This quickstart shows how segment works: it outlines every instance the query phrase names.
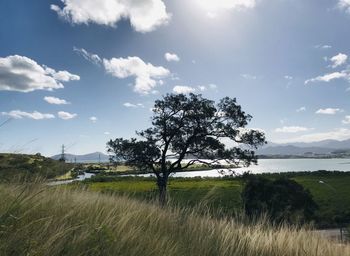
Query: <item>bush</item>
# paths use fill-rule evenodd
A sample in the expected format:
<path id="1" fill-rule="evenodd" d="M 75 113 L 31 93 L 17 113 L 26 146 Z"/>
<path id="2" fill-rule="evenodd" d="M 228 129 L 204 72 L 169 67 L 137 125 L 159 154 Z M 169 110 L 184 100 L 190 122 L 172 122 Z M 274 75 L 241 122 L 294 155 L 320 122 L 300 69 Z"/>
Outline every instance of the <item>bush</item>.
<path id="1" fill-rule="evenodd" d="M 279 222 L 286 221 L 290 223 L 296 223 L 310 221 L 314 215 L 315 211 L 318 207 L 314 201 L 310 192 L 303 187 L 303 186 L 292 180 L 284 178 L 280 178 L 275 180 L 271 180 L 257 176 L 250 176 L 242 192 L 242 196 L 245 212 L 249 217 L 260 216 L 266 214 L 275 222 Z"/>

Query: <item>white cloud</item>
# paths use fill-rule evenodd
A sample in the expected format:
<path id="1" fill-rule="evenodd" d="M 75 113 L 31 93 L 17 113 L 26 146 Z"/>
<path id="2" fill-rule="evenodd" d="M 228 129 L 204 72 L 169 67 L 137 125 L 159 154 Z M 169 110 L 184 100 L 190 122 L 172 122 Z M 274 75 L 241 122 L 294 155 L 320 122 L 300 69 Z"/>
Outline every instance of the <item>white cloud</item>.
<path id="1" fill-rule="evenodd" d="M 92 115 L 89 119 L 92 123 L 96 123 L 98 119 L 97 117 L 93 116 Z"/>
<path id="2" fill-rule="evenodd" d="M 110 132 L 106 131 L 105 133 L 104 131 L 104 135 L 110 135 Z"/>
<path id="3" fill-rule="evenodd" d="M 285 127 L 275 129 L 275 132 L 282 133 L 292 133 L 303 132 L 313 130 L 313 128 L 302 127 L 298 126 L 283 126 Z"/>
<path id="4" fill-rule="evenodd" d="M 209 90 L 216 90 L 217 88 L 218 87 L 214 84 L 211 84 L 207 85 L 201 85 L 197 86 L 198 90 L 202 92 Z M 194 91 L 197 89 L 193 88 Z"/>
<path id="5" fill-rule="evenodd" d="M 230 10 L 236 10 L 251 9 L 255 7 L 257 1 L 255 0 L 204 0 L 197 0 L 198 5 L 201 6 L 210 18 L 214 18 L 218 16 L 219 11 Z"/>
<path id="6" fill-rule="evenodd" d="M 306 111 L 306 106 L 305 108 L 304 106 L 299 108 L 295 111 L 298 112 L 302 112 Z"/>
<path id="7" fill-rule="evenodd" d="M 121 0 L 62 0 L 64 7 L 62 8 L 56 5 L 51 5 L 51 9 L 57 13 L 62 18 L 74 24 L 85 24 L 94 23 L 111 27 L 115 27 L 120 20 L 124 19 L 128 19 L 135 30 L 141 32 L 148 32 L 153 30 L 159 26 L 168 23 L 170 16 L 166 11 L 166 6 L 162 0 L 139 0 L 135 1 Z"/>
<path id="8" fill-rule="evenodd" d="M 177 87 L 176 85 L 173 89 L 173 92 L 179 94 L 185 94 L 193 92 L 197 91 L 196 90 L 196 89 L 192 87 L 186 86 L 177 85 Z"/>
<path id="9" fill-rule="evenodd" d="M 123 106 L 130 108 L 144 108 L 144 105 L 140 103 L 135 104 L 128 102 L 124 103 Z"/>
<path id="10" fill-rule="evenodd" d="M 66 82 L 74 80 L 80 80 L 80 76 L 72 74 L 67 71 L 57 71 L 44 65 L 40 65 L 33 60 L 24 56 L 14 55 L 3 58 L 0 58 L 0 90 L 13 91 L 25 92 L 29 92 L 37 90 L 50 90 L 64 88 L 63 84 L 60 82 Z"/>
<path id="11" fill-rule="evenodd" d="M 164 58 L 169 62 L 173 61 L 176 62 L 180 61 L 180 59 L 177 54 L 167 52 L 166 54 L 165 52 Z"/>
<path id="12" fill-rule="evenodd" d="M 350 129 L 340 128 L 338 128 L 331 131 L 317 133 L 313 133 L 299 136 L 300 137 L 289 138 L 284 140 L 280 140 L 277 142 L 282 143 L 303 142 L 314 142 L 331 139 L 334 140 L 343 140 L 350 139 Z"/>
<path id="13" fill-rule="evenodd" d="M 329 45 L 316 45 L 315 48 L 320 49 L 330 49 L 333 47 Z"/>
<path id="14" fill-rule="evenodd" d="M 308 84 L 314 82 L 329 82 L 336 79 L 345 79 L 349 80 L 350 78 L 350 74 L 348 73 L 349 72 L 345 70 L 340 72 L 335 72 L 327 74 L 313 78 L 309 79 L 305 81 L 305 84 Z"/>
<path id="15" fill-rule="evenodd" d="M 55 116 L 51 114 L 44 114 L 37 111 L 31 112 L 26 112 L 18 110 L 13 110 L 9 112 L 2 112 L 2 115 L 10 116 L 11 117 L 17 119 L 27 118 L 37 120 L 47 119 L 51 119 L 55 118 Z"/>
<path id="16" fill-rule="evenodd" d="M 161 79 L 167 77 L 171 75 L 169 70 L 161 66 L 155 66 L 150 63 L 146 63 L 140 58 L 135 56 L 135 57 L 120 58 L 104 59 L 102 60 L 98 55 L 87 52 L 85 49 L 79 49 L 75 48 L 75 52 L 76 51 L 87 60 L 93 63 L 98 65 L 102 64 L 106 72 L 111 75 L 115 77 L 123 79 L 130 77 L 135 77 L 134 91 L 143 94 L 147 94 L 155 92 L 154 88 L 158 85 L 163 85 L 165 82 Z"/>
<path id="17" fill-rule="evenodd" d="M 350 0 L 339 0 L 338 5 L 339 8 L 344 10 L 349 13 L 350 13 Z"/>
<path id="18" fill-rule="evenodd" d="M 336 55 L 331 58 L 330 60 L 332 63 L 332 68 L 335 68 L 344 64 L 345 64 L 348 58 L 349 57 L 345 54 L 340 53 Z"/>
<path id="19" fill-rule="evenodd" d="M 213 89 L 217 89 L 217 85 L 215 84 L 209 84 L 209 86 L 208 84 L 209 88 L 215 90 Z"/>
<path id="20" fill-rule="evenodd" d="M 90 62 L 96 65 L 101 65 L 102 61 L 100 57 L 96 54 L 93 54 L 88 52 L 84 49 L 83 48 L 79 48 L 73 47 L 73 51 L 74 51 L 84 58 L 85 59 Z"/>
<path id="21" fill-rule="evenodd" d="M 170 75 L 170 71 L 162 66 L 154 66 L 150 63 L 146 63 L 138 57 L 129 57 L 127 58 L 113 58 L 109 60 L 103 58 L 103 63 L 107 73 L 111 74 L 113 76 L 120 78 L 135 77 L 134 91 L 142 94 L 146 94 L 150 93 L 157 84 L 159 84 L 160 79 L 166 77 Z"/>
<path id="22" fill-rule="evenodd" d="M 344 121 L 343 119 L 342 122 L 344 124 L 350 124 L 350 115 L 348 115 L 344 117 Z"/>
<path id="23" fill-rule="evenodd" d="M 283 77 L 287 80 L 292 80 L 294 78 L 292 76 L 286 75 Z"/>
<path id="24" fill-rule="evenodd" d="M 320 109 L 315 112 L 317 114 L 333 115 L 334 115 L 339 112 L 342 112 L 342 110 L 338 108 L 326 108 L 324 109 Z"/>
<path id="25" fill-rule="evenodd" d="M 204 91 L 208 90 L 207 89 L 207 87 L 205 86 L 198 86 L 198 89 L 203 92 Z"/>
<path id="26" fill-rule="evenodd" d="M 241 77 L 245 78 L 243 79 L 251 80 L 255 80 L 258 78 L 254 75 L 248 74 L 241 74 Z"/>
<path id="27" fill-rule="evenodd" d="M 58 113 L 58 117 L 64 120 L 67 120 L 72 119 L 78 116 L 76 115 L 78 114 L 73 114 L 68 112 L 60 111 Z"/>
<path id="28" fill-rule="evenodd" d="M 55 97 L 46 96 L 45 98 L 44 96 L 44 100 L 50 104 L 61 105 L 63 105 L 70 104 L 70 103 L 63 99 L 62 99 Z"/>

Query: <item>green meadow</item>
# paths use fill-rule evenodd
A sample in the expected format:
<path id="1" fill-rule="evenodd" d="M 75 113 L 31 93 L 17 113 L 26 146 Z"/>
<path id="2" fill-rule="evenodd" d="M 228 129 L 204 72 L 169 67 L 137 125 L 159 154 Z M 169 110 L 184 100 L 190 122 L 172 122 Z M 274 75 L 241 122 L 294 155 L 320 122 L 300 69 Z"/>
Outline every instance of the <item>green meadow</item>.
<path id="1" fill-rule="evenodd" d="M 168 197 L 171 204 L 177 205 L 183 207 L 196 207 L 200 206 L 215 212 L 233 216 L 242 209 L 241 193 L 244 183 L 243 179 L 237 178 L 172 178 L 169 183 L 168 192 Z M 296 173 L 274 174 L 266 174 L 262 176 L 272 179 L 282 176 L 286 176 L 298 182 L 310 191 L 319 207 L 316 214 L 315 221 L 320 227 L 331 227 L 336 225 L 336 218 L 340 217 L 345 218 L 350 214 L 350 173 L 332 172 L 316 172 L 312 173 Z M 113 194 L 126 195 L 141 199 L 156 200 L 158 192 L 154 178 L 98 176 L 92 179 L 70 185 L 76 187 L 82 186 L 91 191 Z"/>

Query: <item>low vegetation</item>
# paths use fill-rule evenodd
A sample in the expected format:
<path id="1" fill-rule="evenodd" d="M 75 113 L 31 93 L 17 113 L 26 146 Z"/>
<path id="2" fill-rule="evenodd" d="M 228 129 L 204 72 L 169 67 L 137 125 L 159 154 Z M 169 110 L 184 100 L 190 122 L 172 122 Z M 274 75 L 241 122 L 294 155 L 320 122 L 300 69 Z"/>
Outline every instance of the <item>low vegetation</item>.
<path id="1" fill-rule="evenodd" d="M 350 223 L 350 173 L 344 172 L 327 172 L 321 171 L 317 172 L 270 174 L 258 175 L 273 180 L 283 177 L 290 178 L 309 190 L 318 207 L 313 218 L 313 220 L 318 227 L 323 228 L 335 227 L 345 224 Z M 168 196 L 171 204 L 183 207 L 197 207 L 199 203 L 201 206 L 205 205 L 205 209 L 209 208 L 213 213 L 232 216 L 243 208 L 241 193 L 244 185 L 242 179 L 225 177 L 226 178 L 173 178 L 169 180 Z M 102 176 L 98 175 L 97 176 L 83 182 L 69 185 L 75 187 L 81 187 L 82 186 L 88 190 L 111 194 L 126 195 L 141 199 L 153 200 L 157 197 L 158 193 L 154 178 Z M 324 184 L 320 183 L 322 180 Z"/>
<path id="2" fill-rule="evenodd" d="M 21 180 L 32 180 L 38 177 L 49 178 L 53 178 L 62 175 L 66 173 L 74 167 L 72 164 L 65 163 L 48 158 L 44 157 L 39 154 L 34 155 L 18 154 L 0 153 L 0 181 Z"/>
<path id="3" fill-rule="evenodd" d="M 299 229 L 288 226 L 272 226 L 263 221 L 247 222 L 240 218 L 218 219 L 208 215 L 198 215 L 194 209 L 160 208 L 155 204 L 142 202 L 125 197 L 91 192 L 82 190 L 70 190 L 60 187 L 49 187 L 38 184 L 15 185 L 3 184 L 0 187 L 0 197 L 3 201 L 0 205 L 0 255 L 143 255 L 165 255 L 169 256 L 188 255 L 210 256 L 215 255 L 249 255 L 270 256 L 291 255 L 326 256 L 350 255 L 350 247 L 325 240 L 312 231 L 305 229 Z"/>

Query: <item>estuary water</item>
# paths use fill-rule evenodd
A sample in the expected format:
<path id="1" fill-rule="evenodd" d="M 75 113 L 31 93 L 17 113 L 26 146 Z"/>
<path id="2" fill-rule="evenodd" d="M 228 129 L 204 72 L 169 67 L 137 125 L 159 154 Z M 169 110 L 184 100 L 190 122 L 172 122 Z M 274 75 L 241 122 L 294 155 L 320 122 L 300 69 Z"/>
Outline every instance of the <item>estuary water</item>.
<path id="1" fill-rule="evenodd" d="M 246 171 L 250 171 L 255 174 L 264 173 L 289 172 L 316 171 L 320 170 L 335 171 L 350 171 L 350 159 L 339 158 L 339 159 L 333 158 L 335 159 L 261 159 L 258 161 L 258 165 L 253 165 L 247 168 L 243 168 L 233 169 L 236 173 L 242 173 Z M 195 171 L 179 172 L 171 175 L 174 177 L 219 177 L 223 175 L 221 171 L 224 171 L 224 174 L 229 174 L 228 170 L 216 169 L 211 170 Z M 80 181 L 91 177 L 95 174 L 89 173 L 85 173 L 80 175 L 75 179 L 71 180 L 55 181 L 49 183 L 49 185 L 57 185 L 66 184 L 75 181 Z M 140 174 L 135 176 L 140 176 L 144 177 L 155 176 L 152 174 Z M 125 175 L 128 176 L 133 176 L 135 175 Z"/>
<path id="2" fill-rule="evenodd" d="M 258 161 L 258 165 L 253 165 L 247 168 L 243 168 L 235 169 L 235 172 L 240 173 L 247 171 L 258 174 L 259 173 L 291 172 L 314 171 L 322 170 L 333 171 L 350 171 L 350 159 L 336 158 L 331 159 L 261 159 Z M 175 177 L 218 177 L 223 175 L 220 173 L 221 169 L 213 169 L 215 170 L 196 171 L 182 172 L 176 173 L 171 176 Z M 141 176 L 151 176 L 146 174 Z"/>

